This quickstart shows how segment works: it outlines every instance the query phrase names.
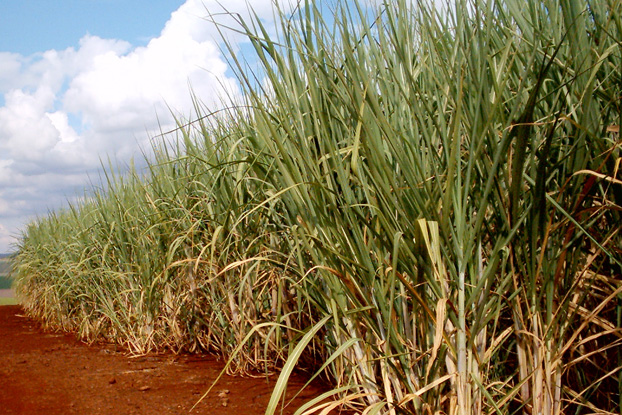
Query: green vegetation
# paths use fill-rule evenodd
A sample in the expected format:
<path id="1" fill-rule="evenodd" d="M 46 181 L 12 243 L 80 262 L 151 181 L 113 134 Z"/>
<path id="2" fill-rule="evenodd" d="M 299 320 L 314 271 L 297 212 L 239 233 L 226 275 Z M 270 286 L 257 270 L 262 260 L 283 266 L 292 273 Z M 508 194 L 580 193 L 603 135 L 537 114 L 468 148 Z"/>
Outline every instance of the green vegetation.
<path id="1" fill-rule="evenodd" d="M 0 258 L 0 276 L 7 276 L 10 270 L 11 266 L 10 258 L 6 257 L 4 258 Z"/>
<path id="2" fill-rule="evenodd" d="M 0 254 L 0 289 L 7 289 L 11 287 L 11 281 L 9 278 L 9 274 L 11 267 L 11 263 L 9 255 L 4 255 Z"/>
<path id="3" fill-rule="evenodd" d="M 8 277 L 0 276 L 0 289 L 9 289 L 11 286 L 11 281 Z"/>
<path id="4" fill-rule="evenodd" d="M 264 70 L 257 75 L 243 71 L 244 63 L 232 62 L 245 89 L 245 101 L 211 117 L 197 102 L 197 122 L 180 124 L 176 149 L 162 145 L 145 175 L 133 171 L 122 177 L 109 173 L 107 189 L 82 202 L 28 225 L 15 264 L 17 294 L 30 314 L 89 338 L 104 337 L 140 352 L 164 348 L 217 351 L 231 358 L 230 372 L 285 367 L 267 412 L 274 412 L 292 363 L 320 369 L 333 379 L 338 403 L 367 408 L 372 413 L 534 413 L 620 413 L 622 382 L 622 278 L 620 220 L 622 201 L 619 129 L 622 107 L 622 5 L 619 1 L 541 0 L 497 0 L 469 2 L 458 0 L 442 14 L 424 3 L 390 2 L 375 15 L 352 3 L 337 8 L 329 24 L 311 2 L 292 17 L 282 16 L 279 39 L 271 39 L 260 21 L 243 22 Z"/>
<path id="5" fill-rule="evenodd" d="M 14 305 L 18 304 L 18 301 L 14 298 L 8 298 L 0 297 L 0 306 L 3 305 Z"/>

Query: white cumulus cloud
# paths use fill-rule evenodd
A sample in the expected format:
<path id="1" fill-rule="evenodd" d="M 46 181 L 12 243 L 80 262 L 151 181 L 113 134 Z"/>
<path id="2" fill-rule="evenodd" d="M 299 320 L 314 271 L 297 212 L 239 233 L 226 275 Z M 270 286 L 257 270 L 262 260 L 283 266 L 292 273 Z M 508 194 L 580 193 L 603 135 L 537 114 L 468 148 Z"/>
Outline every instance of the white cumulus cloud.
<path id="1" fill-rule="evenodd" d="M 77 47 L 45 51 L 29 56 L 0 51 L 0 252 L 7 251 L 22 227 L 37 214 L 41 215 L 71 199 L 99 173 L 101 160 L 111 159 L 124 164 L 131 157 L 140 157 L 139 147 L 148 148 L 150 136 L 175 125 L 170 110 L 184 117 L 191 117 L 193 108 L 190 88 L 208 108 L 217 109 L 224 97 L 239 94 L 237 82 L 228 75 L 226 61 L 219 48 L 220 36 L 218 29 L 208 21 L 214 19 L 224 26 L 235 26 L 235 19 L 225 16 L 218 0 L 188 0 L 173 13 L 158 37 L 151 39 L 146 46 L 136 47 L 122 39 L 104 39 L 86 34 L 80 39 Z M 251 3 L 258 16 L 272 29 L 272 0 L 256 0 Z M 230 0 L 224 4 L 230 12 L 249 18 L 247 2 L 243 0 Z M 229 41 L 242 42 L 243 37 L 230 31 Z"/>

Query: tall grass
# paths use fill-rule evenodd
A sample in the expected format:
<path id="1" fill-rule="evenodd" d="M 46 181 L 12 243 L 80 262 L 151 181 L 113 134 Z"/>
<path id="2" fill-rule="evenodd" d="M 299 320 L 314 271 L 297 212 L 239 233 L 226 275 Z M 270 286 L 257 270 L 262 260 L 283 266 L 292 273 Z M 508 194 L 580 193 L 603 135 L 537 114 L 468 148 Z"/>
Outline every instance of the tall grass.
<path id="1" fill-rule="evenodd" d="M 167 347 L 179 350 L 205 348 L 233 358 L 232 370 L 285 368 L 267 412 L 273 412 L 292 365 L 297 362 L 320 369 L 333 378 L 336 400 L 370 413 L 619 413 L 621 409 L 622 241 L 619 228 L 622 199 L 620 156 L 622 3 L 615 1 L 546 0 L 526 3 L 518 0 L 456 1 L 439 9 L 426 2 L 388 2 L 377 9 L 355 2 L 334 5 L 330 20 L 310 1 L 288 16 L 281 14 L 279 36 L 273 39 L 259 19 L 238 22 L 256 51 L 261 72 L 248 73 L 243 62 L 231 62 L 245 91 L 244 102 L 221 116 L 202 117 L 206 110 L 197 103 L 197 122 L 179 125 L 176 147 L 163 145 L 145 175 L 108 176 L 108 187 L 78 206 L 32 223 L 23 236 L 15 269 L 17 293 L 31 314 L 89 338 L 106 337 L 140 353 Z"/>

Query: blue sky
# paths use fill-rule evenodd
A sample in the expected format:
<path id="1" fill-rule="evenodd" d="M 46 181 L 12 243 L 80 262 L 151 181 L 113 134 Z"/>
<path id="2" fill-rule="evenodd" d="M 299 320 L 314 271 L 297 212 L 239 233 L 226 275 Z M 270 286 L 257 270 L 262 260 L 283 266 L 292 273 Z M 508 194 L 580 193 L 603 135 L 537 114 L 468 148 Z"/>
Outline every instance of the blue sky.
<path id="1" fill-rule="evenodd" d="M 141 149 L 148 149 L 160 126 L 167 131 L 175 126 L 171 111 L 183 118 L 193 118 L 189 85 L 210 110 L 223 106 L 222 97 L 239 95 L 239 88 L 220 51 L 221 41 L 216 27 L 204 20 L 208 12 L 222 12 L 219 3 L 224 3 L 230 11 L 247 15 L 247 2 L 243 0 L 184 0 L 178 1 L 106 0 L 0 0 L 0 253 L 10 251 L 27 223 L 82 196 L 84 191 L 101 173 L 101 160 L 110 159 L 121 165 L 141 156 Z M 251 0 L 251 5 L 269 28 L 273 17 L 271 0 Z M 244 39 L 232 33 L 229 39 L 238 50 L 245 51 Z M 221 15 L 217 21 L 230 26 L 232 21 Z"/>
<path id="2" fill-rule="evenodd" d="M 78 46 L 78 40 L 87 33 L 104 38 L 118 38 L 123 39 L 137 46 L 144 45 L 152 38 L 158 36 L 173 11 L 183 4 L 183 0 L 60 0 L 1 0 L 0 5 L 0 51 L 13 52 L 28 55 L 50 49 L 63 49 L 70 46 Z"/>

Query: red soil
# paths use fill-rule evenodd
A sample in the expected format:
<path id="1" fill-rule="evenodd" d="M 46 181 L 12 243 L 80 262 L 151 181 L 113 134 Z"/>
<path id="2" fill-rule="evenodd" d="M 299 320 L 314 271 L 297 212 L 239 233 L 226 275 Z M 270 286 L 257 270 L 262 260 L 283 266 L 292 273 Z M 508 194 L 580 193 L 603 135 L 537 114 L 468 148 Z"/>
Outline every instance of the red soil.
<path id="1" fill-rule="evenodd" d="M 204 400 L 190 413 L 192 407 L 208 389 L 224 367 L 224 363 L 206 355 L 181 355 L 165 354 L 130 357 L 110 345 L 89 346 L 77 340 L 73 335 L 45 332 L 38 323 L 22 315 L 23 311 L 19 306 L 0 306 L 0 414 L 52 415 L 83 414 L 149 414 L 242 414 L 246 415 L 263 414 L 271 395 L 274 377 L 269 384 L 265 378 L 234 377 L 224 376 Z M 284 409 L 284 414 L 291 414 L 305 402 L 321 393 L 321 385 L 306 389 Z M 302 377 L 296 375 L 288 388 L 288 396 L 295 394 L 305 382 Z"/>

